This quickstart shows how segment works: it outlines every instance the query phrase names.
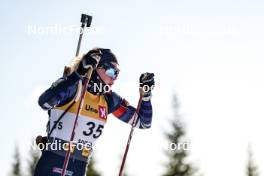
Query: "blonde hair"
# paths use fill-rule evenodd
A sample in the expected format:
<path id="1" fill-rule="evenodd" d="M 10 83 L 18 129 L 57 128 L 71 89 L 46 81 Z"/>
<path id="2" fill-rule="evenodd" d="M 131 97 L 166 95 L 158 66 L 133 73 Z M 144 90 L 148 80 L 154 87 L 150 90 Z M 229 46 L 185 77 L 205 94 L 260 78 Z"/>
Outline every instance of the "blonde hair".
<path id="1" fill-rule="evenodd" d="M 65 77 L 69 75 L 75 71 L 76 71 L 84 55 L 81 55 L 74 57 L 71 61 L 69 65 L 65 66 L 64 69 L 63 76 Z"/>

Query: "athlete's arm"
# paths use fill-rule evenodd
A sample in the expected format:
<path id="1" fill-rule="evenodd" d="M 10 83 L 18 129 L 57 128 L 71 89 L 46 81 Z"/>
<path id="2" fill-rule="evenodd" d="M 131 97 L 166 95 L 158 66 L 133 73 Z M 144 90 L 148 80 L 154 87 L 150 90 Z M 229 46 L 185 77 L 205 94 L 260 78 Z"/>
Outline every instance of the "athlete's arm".
<path id="1" fill-rule="evenodd" d="M 81 79 L 81 77 L 78 73 L 74 72 L 65 78 L 61 78 L 54 82 L 51 87 L 41 94 L 38 101 L 39 105 L 45 110 L 47 110 L 51 109 L 56 106 L 60 106 L 65 104 L 72 100 L 74 97 L 76 93 L 78 85 L 78 83 Z"/>
<path id="2" fill-rule="evenodd" d="M 116 117 L 124 122 L 125 122 L 132 125 L 134 114 L 136 113 L 136 109 L 132 106 L 130 106 L 128 102 L 124 99 L 114 92 L 113 92 L 106 94 L 108 103 L 108 110 L 109 114 L 111 113 Z M 150 99 L 146 101 L 142 101 L 138 115 L 138 120 L 136 126 L 137 128 L 144 129 L 149 128 L 151 127 L 152 117 L 152 107 Z"/>

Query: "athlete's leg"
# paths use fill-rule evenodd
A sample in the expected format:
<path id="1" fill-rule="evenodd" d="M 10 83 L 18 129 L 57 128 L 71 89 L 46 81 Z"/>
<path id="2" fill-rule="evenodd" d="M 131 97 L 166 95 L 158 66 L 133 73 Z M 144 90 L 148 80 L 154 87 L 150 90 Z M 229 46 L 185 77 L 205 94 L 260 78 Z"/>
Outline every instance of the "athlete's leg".
<path id="1" fill-rule="evenodd" d="M 63 156 L 61 156 L 49 151 L 44 151 L 42 154 L 42 155 L 36 166 L 35 172 L 34 176 L 60 176 L 62 171 L 63 164 L 65 157 Z M 69 176 L 84 176 L 85 174 L 86 167 L 87 163 L 86 162 L 73 159 L 70 159 L 69 161 L 67 170 L 66 175 Z"/>

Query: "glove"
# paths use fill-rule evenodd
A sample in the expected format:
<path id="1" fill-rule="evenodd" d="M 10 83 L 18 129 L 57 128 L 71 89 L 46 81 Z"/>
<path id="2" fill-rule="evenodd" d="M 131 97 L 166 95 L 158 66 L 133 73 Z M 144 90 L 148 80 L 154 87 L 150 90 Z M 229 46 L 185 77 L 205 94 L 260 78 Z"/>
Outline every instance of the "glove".
<path id="1" fill-rule="evenodd" d="M 141 74 L 141 75 L 139 79 L 140 89 L 140 93 L 143 97 L 143 101 L 149 101 L 151 97 L 151 92 L 153 89 L 155 84 L 154 77 L 154 73 L 149 73 L 148 72 Z"/>
<path id="2" fill-rule="evenodd" d="M 46 147 L 47 141 L 48 143 L 48 138 L 45 136 L 40 136 L 40 135 L 36 137 L 35 141 L 37 145 L 39 148 L 40 150 L 41 148 L 43 152 Z M 39 145 L 43 144 L 42 145 L 42 146 Z"/>
<path id="3" fill-rule="evenodd" d="M 77 73 L 78 73 L 83 76 L 84 75 L 86 74 L 89 68 L 91 68 L 95 69 L 97 66 L 101 58 L 102 53 L 101 52 L 99 49 L 93 49 L 88 52 L 88 53 L 84 55 L 77 69 Z"/>

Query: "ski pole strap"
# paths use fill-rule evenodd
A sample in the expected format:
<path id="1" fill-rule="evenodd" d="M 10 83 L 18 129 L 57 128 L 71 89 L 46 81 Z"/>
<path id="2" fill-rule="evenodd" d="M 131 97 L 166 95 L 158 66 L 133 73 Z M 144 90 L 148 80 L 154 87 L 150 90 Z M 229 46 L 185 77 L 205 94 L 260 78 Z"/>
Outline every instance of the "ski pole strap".
<path id="1" fill-rule="evenodd" d="M 56 122 L 55 122 L 50 131 L 48 134 L 48 139 L 56 127 L 57 125 L 61 120 L 64 116 L 74 104 L 75 102 L 74 100 L 67 108 L 60 116 Z"/>

